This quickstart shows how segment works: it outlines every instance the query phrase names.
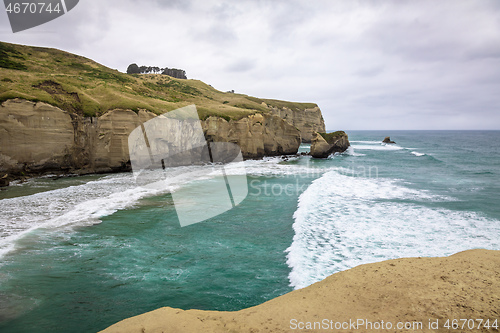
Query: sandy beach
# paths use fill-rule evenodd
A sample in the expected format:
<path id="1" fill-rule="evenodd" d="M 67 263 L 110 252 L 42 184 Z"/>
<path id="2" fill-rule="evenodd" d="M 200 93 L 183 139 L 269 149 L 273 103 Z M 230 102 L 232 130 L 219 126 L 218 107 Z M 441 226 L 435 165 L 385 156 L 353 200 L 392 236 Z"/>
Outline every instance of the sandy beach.
<path id="1" fill-rule="evenodd" d="M 397 332 L 498 332 L 497 328 L 491 327 L 500 320 L 500 251 L 484 250 L 468 250 L 448 257 L 426 258 L 405 258 L 358 266 L 352 269 L 334 274 L 325 279 L 306 288 L 294 291 L 254 307 L 234 312 L 226 312 L 191 310 L 186 311 L 167 307 L 121 321 L 101 332 L 294 332 L 327 332 L 331 331 L 354 332 L 386 331 Z"/>

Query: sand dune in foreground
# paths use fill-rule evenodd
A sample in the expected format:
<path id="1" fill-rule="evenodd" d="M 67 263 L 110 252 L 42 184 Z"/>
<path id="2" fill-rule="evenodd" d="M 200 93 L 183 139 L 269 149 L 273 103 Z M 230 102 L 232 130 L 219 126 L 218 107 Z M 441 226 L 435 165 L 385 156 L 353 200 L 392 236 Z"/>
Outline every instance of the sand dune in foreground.
<path id="1" fill-rule="evenodd" d="M 470 250 L 447 257 L 431 258 L 405 258 L 364 265 L 330 276 L 324 280 L 301 290 L 297 290 L 254 307 L 235 312 L 226 312 L 191 310 L 185 311 L 166 307 L 122 321 L 102 331 L 107 333 L 116 332 L 273 332 L 371 332 L 389 331 L 394 332 L 499 332 L 499 329 L 483 327 L 488 318 L 490 327 L 496 321 L 500 326 L 500 251 L 484 250 Z M 459 325 L 457 329 L 453 329 L 453 324 Z M 459 319 L 474 319 L 465 321 Z"/>

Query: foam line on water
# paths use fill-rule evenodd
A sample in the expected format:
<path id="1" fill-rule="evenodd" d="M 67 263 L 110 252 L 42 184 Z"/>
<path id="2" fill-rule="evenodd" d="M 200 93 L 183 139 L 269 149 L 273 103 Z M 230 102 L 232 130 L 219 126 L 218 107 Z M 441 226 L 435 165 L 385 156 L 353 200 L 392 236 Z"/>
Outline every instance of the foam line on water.
<path id="1" fill-rule="evenodd" d="M 350 143 L 354 143 L 369 144 L 373 145 L 374 144 L 378 144 L 378 145 L 382 144 L 382 141 L 371 141 L 355 140 L 350 140 Z"/>
<path id="2" fill-rule="evenodd" d="M 0 256 L 14 249 L 16 241 L 33 231 L 40 228 L 49 229 L 71 226 L 81 226 L 98 223 L 100 218 L 132 205 L 139 199 L 149 195 L 153 195 L 158 192 L 151 189 L 137 188 L 131 174 L 117 174 L 83 184 L 50 191 L 43 192 L 27 196 L 0 200 L 1 209 L 0 216 Z"/>
<path id="3" fill-rule="evenodd" d="M 446 201 L 447 198 L 423 191 L 411 189 L 390 180 L 351 177 L 332 171 L 315 180 L 299 199 L 298 208 L 294 214 L 294 222 L 293 226 L 295 233 L 292 244 L 287 250 L 287 263 L 291 269 L 289 276 L 290 284 L 295 288 L 303 288 L 332 274 L 361 264 L 403 257 L 449 255 L 466 249 L 479 248 L 499 249 L 498 238 L 500 231 L 500 221 L 487 219 L 473 212 L 455 211 L 424 203 Z"/>
<path id="4" fill-rule="evenodd" d="M 361 151 L 365 150 L 382 151 L 392 151 L 407 150 L 412 152 L 410 153 L 418 157 L 425 156 L 427 155 L 413 150 L 417 148 L 412 148 L 402 147 L 396 144 L 387 144 L 382 142 L 374 141 L 351 141 L 352 145 L 348 148 L 353 150 L 350 154 L 349 150 L 345 153 L 355 156 L 363 156 L 363 154 L 355 153 L 354 154 L 354 149 L 361 150 Z"/>
<path id="5" fill-rule="evenodd" d="M 350 146 L 349 146 L 347 150 L 344 153 L 344 154 L 352 156 L 367 156 L 364 154 L 356 152 L 354 147 L 352 145 Z"/>
<path id="6" fill-rule="evenodd" d="M 236 163 L 232 163 L 225 166 L 226 174 L 229 175 L 244 175 L 244 174 L 256 176 L 276 177 L 295 176 L 312 176 L 316 175 L 319 176 L 328 171 L 336 169 L 336 167 L 321 167 L 315 168 L 313 164 L 309 163 L 301 164 L 294 164 L 280 163 L 285 161 L 280 157 L 272 157 L 268 158 L 265 158 L 261 160 L 248 160 L 244 162 Z M 298 157 L 290 157 L 287 161 L 293 161 L 299 159 Z"/>
<path id="7" fill-rule="evenodd" d="M 394 144 L 386 144 L 380 143 L 376 145 L 375 144 L 371 145 L 367 144 L 356 145 L 352 145 L 355 149 L 362 150 L 369 150 L 388 151 L 401 150 L 406 149 L 402 147 Z"/>
<path id="8" fill-rule="evenodd" d="M 126 209 L 135 205 L 140 199 L 174 191 L 185 184 L 195 181 L 210 180 L 215 174 L 209 166 L 186 166 L 146 172 L 141 175 L 153 181 L 143 186 L 137 186 L 133 174 L 128 173 L 109 175 L 98 180 L 64 188 L 48 191 L 26 196 L 0 200 L 0 257 L 14 249 L 17 241 L 38 229 L 45 229 L 54 231 L 99 223 L 101 218 L 112 214 L 119 210 Z M 311 174 L 311 169 L 309 165 L 299 165 L 283 164 L 282 157 L 270 157 L 264 159 L 233 163 L 225 165 L 226 175 L 244 175 L 248 174 L 274 176 Z M 331 169 L 321 169 L 316 177 Z M 289 161 L 298 157 L 289 157 Z"/>
<path id="9" fill-rule="evenodd" d="M 215 174 L 210 171 L 210 167 L 190 166 L 166 169 L 166 171 L 154 171 L 143 174 L 147 179 L 156 180 L 166 178 L 166 180 L 153 182 L 144 187 L 137 186 L 133 174 L 115 174 L 82 184 L 21 197 L 0 200 L 0 256 L 14 249 L 16 241 L 38 229 L 50 229 L 54 230 L 72 228 L 78 226 L 85 226 L 100 223 L 101 218 L 112 214 L 119 210 L 131 207 L 137 203 L 142 198 L 176 190 L 179 187 L 194 180 L 201 181 L 211 179 Z M 276 177 L 296 176 L 319 177 L 326 172 L 337 169 L 332 167 L 326 168 L 315 168 L 311 163 L 283 163 L 282 157 L 271 157 L 260 160 L 252 160 L 224 165 L 227 175 L 250 175 Z M 288 157 L 288 161 L 294 161 L 299 157 Z"/>
<path id="10" fill-rule="evenodd" d="M 101 218 L 112 214 L 119 210 L 126 209 L 134 206 L 140 199 L 174 191 L 185 184 L 194 180 L 205 179 L 211 178 L 210 170 L 202 167 L 181 167 L 167 170 L 166 177 L 161 170 L 162 175 L 152 175 L 151 179 L 167 179 L 143 186 L 138 186 L 132 174 L 114 174 L 95 181 L 91 181 L 87 183 L 21 197 L 0 200 L 0 257 L 15 249 L 16 242 L 38 229 L 58 230 L 91 225 L 101 222 Z"/>

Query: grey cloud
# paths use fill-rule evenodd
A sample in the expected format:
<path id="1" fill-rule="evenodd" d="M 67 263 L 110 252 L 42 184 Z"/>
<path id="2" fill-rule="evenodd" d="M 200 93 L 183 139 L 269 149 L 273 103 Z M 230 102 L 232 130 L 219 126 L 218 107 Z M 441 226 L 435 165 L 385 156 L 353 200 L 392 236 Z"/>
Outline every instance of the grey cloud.
<path id="1" fill-rule="evenodd" d="M 484 42 L 480 45 L 475 46 L 468 50 L 465 54 L 465 59 L 475 60 L 489 58 L 493 58 L 500 59 L 500 38 L 496 43 L 492 42 Z"/>
<path id="2" fill-rule="evenodd" d="M 190 0 L 155 0 L 156 4 L 160 7 L 171 9 L 177 9 L 186 11 L 192 8 L 192 1 Z M 142 0 L 138 0 L 139 3 L 144 3 L 146 2 Z"/>
<path id="3" fill-rule="evenodd" d="M 236 35 L 229 26 L 221 23 L 213 23 L 208 28 L 201 31 L 196 31 L 193 36 L 201 41 L 198 43 L 211 43 L 216 46 L 227 46 L 236 42 L 238 39 Z"/>
<path id="4" fill-rule="evenodd" d="M 373 66 L 375 67 L 363 68 L 362 68 L 353 73 L 355 76 L 364 77 L 375 77 L 379 75 L 384 72 L 384 66 Z"/>
<path id="5" fill-rule="evenodd" d="M 274 41 L 281 41 L 286 40 L 294 36 L 295 31 L 301 29 L 301 25 L 312 17 L 311 8 L 306 6 L 307 3 L 295 1 L 283 2 L 278 1 L 274 3 L 269 3 L 267 10 L 270 15 L 269 22 L 269 26 L 271 29 L 271 36 Z"/>
<path id="6" fill-rule="evenodd" d="M 233 89 L 254 96 L 320 103 L 329 129 L 411 129 L 467 127 L 467 120 L 475 128 L 500 128 L 500 97 L 496 97 L 500 89 L 500 2 L 496 0 L 433 1 L 427 0 L 414 1 L 244 0 L 239 1 L 193 0 L 150 1 L 126 0 L 93 1 L 87 0 L 79 3 L 70 13 L 43 26 L 14 35 L 4 21 L 0 22 L 1 39 L 10 42 L 58 48 L 94 59 L 110 67 L 124 70 L 132 62 L 184 68 L 189 77 L 200 79 L 223 91 Z"/>
<path id="7" fill-rule="evenodd" d="M 193 20 L 188 28 L 191 32 L 191 36 L 199 43 L 211 43 L 216 47 L 225 46 L 236 43 L 238 39 L 231 21 L 232 21 L 233 17 L 241 13 L 230 3 L 217 3 L 205 10 L 196 10 L 191 18 Z"/>
<path id="8" fill-rule="evenodd" d="M 255 65 L 254 61 L 247 59 L 241 59 L 243 60 L 239 60 L 232 63 L 226 67 L 226 70 L 230 72 L 241 72 L 239 73 L 247 72 L 255 68 L 256 65 Z"/>

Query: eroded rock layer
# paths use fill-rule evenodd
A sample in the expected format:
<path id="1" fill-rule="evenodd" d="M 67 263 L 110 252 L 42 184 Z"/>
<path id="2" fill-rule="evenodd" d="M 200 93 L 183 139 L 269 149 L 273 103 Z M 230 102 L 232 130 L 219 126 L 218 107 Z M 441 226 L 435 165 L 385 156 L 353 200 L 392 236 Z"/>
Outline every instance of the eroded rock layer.
<path id="1" fill-rule="evenodd" d="M 85 173 L 123 171 L 130 170 L 130 161 L 128 147 L 128 136 L 132 131 L 143 123 L 155 117 L 153 113 L 143 110 L 136 112 L 120 109 L 112 110 L 99 117 L 83 117 L 45 103 L 36 103 L 19 99 L 5 101 L 0 107 L 0 178 L 4 175 L 40 174 L 46 172 L 64 172 Z M 256 158 L 267 156 L 296 153 L 300 144 L 301 138 L 299 130 L 286 121 L 270 113 L 250 115 L 239 120 L 227 120 L 217 117 L 210 117 L 201 122 L 201 126 L 208 141 L 221 142 L 232 142 L 239 145 L 244 158 Z"/>
<path id="2" fill-rule="evenodd" d="M 347 134 L 342 131 L 338 131 L 333 133 L 315 133 L 311 145 L 311 149 L 310 153 L 312 157 L 319 158 L 327 158 L 330 154 L 335 153 L 340 153 L 346 151 L 350 145 Z"/>

